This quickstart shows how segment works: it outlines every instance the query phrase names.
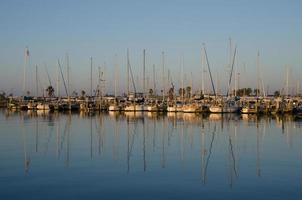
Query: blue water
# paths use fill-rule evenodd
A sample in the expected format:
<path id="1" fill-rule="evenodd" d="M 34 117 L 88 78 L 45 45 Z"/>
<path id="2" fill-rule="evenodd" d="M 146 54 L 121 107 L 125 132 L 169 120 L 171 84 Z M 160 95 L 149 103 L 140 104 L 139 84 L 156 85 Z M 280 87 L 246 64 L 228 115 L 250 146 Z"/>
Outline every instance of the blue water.
<path id="1" fill-rule="evenodd" d="M 131 113 L 117 115 L 113 113 L 105 114 L 71 114 L 24 112 L 9 112 L 1 109 L 0 114 L 0 199 L 298 199 L 302 199 L 302 131 L 302 121 L 295 120 L 293 116 L 274 117 L 239 115 L 223 115 L 167 114 L 163 115 Z"/>

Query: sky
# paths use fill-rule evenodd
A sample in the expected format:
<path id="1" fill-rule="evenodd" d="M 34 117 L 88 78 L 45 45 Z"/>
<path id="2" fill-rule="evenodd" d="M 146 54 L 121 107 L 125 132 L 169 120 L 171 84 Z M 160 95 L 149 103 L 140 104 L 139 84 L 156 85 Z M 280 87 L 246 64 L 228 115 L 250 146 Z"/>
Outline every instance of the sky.
<path id="1" fill-rule="evenodd" d="M 35 66 L 38 65 L 38 84 L 41 91 L 49 85 L 47 70 L 49 74 L 51 83 L 56 89 L 58 60 L 60 60 L 65 75 L 66 67 L 66 53 L 69 57 L 70 67 L 70 91 L 76 90 L 79 94 L 81 90 L 90 91 L 90 56 L 93 61 L 93 87 L 96 88 L 99 66 L 104 75 L 104 92 L 113 93 L 115 83 L 119 93 L 126 92 L 126 80 L 127 48 L 130 53 L 130 61 L 137 90 L 142 90 L 143 58 L 143 49 L 146 49 L 146 84 L 149 88 L 153 87 L 153 65 L 155 65 L 155 82 L 159 92 L 163 86 L 162 57 L 164 51 L 164 78 L 167 79 L 169 69 L 171 78 L 176 88 L 181 87 L 182 80 L 185 85 L 193 85 L 193 90 L 200 90 L 202 73 L 201 54 L 203 43 L 205 43 L 216 89 L 225 93 L 230 69 L 229 65 L 230 49 L 229 38 L 231 38 L 233 49 L 236 44 L 238 52 L 235 61 L 237 82 L 240 87 L 256 87 L 257 80 L 257 52 L 259 52 L 259 70 L 260 78 L 264 88 L 271 92 L 285 87 L 287 70 L 290 90 L 294 91 L 301 88 L 302 64 L 301 48 L 302 44 L 302 1 L 296 0 L 268 0 L 264 1 L 256 0 L 195 0 L 154 0 L 150 1 L 138 0 L 110 0 L 106 1 L 78 0 L 51 0 L 47 1 L 31 0 L 0 0 L 0 90 L 18 95 L 22 93 L 23 83 L 23 69 L 26 65 L 26 89 L 35 95 Z M 210 91 L 209 72 L 205 71 L 205 89 Z M 30 56 L 29 63 L 25 64 L 24 54 L 26 46 L 29 48 Z M 60 85 L 60 93 L 65 94 L 63 84 L 61 80 Z M 170 85 L 166 79 L 166 88 Z"/>

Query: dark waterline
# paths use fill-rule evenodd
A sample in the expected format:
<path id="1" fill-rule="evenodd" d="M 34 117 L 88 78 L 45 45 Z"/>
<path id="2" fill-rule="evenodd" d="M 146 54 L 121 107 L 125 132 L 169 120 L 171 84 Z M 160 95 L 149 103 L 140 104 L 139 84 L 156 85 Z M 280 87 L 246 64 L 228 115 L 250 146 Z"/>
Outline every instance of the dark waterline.
<path id="1" fill-rule="evenodd" d="M 37 112 L 10 112 L 0 109 L 0 199 L 302 199 L 301 183 L 302 175 L 302 135 L 301 131 L 302 121 L 296 119 L 292 116 L 281 116 L 225 115 L 216 114 L 206 115 L 184 114 L 171 114 L 159 115 L 147 113 L 103 114 L 69 114 Z"/>

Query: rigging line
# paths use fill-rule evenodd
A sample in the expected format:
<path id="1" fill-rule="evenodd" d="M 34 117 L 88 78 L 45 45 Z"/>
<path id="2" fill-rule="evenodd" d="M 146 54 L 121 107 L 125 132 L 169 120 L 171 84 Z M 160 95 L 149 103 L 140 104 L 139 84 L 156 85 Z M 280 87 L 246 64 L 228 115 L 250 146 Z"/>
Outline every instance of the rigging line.
<path id="1" fill-rule="evenodd" d="M 62 68 L 60 64 L 60 62 L 58 59 L 58 64 L 60 69 L 61 75 L 63 80 L 65 91 L 67 95 L 68 96 L 69 96 L 67 88 L 64 77 L 62 70 Z"/>
<path id="2" fill-rule="evenodd" d="M 210 145 L 209 154 L 206 161 L 206 165 L 205 168 L 204 173 L 204 177 L 207 177 L 205 175 L 206 175 L 209 162 L 210 156 L 211 158 L 213 144 L 215 136 L 216 129 L 216 125 L 215 123 L 214 130 L 212 133 L 212 139 Z M 204 182 L 204 184 L 206 180 L 205 178 Z"/>
<path id="3" fill-rule="evenodd" d="M 231 154 L 233 162 L 233 169 L 236 176 L 237 178 L 238 176 L 238 174 L 235 165 L 236 167 L 236 162 L 233 150 L 233 147 L 230 135 L 229 138 L 229 144 L 231 152 Z"/>
<path id="4" fill-rule="evenodd" d="M 234 52 L 232 63 L 231 72 L 230 74 L 228 86 L 227 95 L 228 96 L 230 88 L 232 77 L 233 71 L 235 60 L 236 53 L 237 49 L 237 47 L 236 45 Z"/>
<path id="5" fill-rule="evenodd" d="M 216 98 L 216 93 L 214 84 L 211 71 L 210 68 L 210 67 L 207 54 L 205 44 L 203 44 L 204 46 L 204 50 L 206 58 L 206 60 L 207 64 L 210 77 L 213 91 Z"/>
<path id="6" fill-rule="evenodd" d="M 50 86 L 52 86 L 51 80 L 47 67 L 45 63 L 45 71 L 46 71 L 49 83 Z"/>
<path id="7" fill-rule="evenodd" d="M 132 69 L 129 61 L 129 66 L 131 77 L 132 82 L 134 91 L 134 95 L 136 96 L 136 89 L 134 80 L 133 75 Z"/>

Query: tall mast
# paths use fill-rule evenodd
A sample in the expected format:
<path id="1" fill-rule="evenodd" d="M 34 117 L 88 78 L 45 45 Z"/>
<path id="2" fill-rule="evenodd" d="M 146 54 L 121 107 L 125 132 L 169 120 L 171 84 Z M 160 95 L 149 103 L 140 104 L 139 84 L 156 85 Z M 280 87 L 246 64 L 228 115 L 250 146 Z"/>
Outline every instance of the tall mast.
<path id="1" fill-rule="evenodd" d="M 207 64 L 210 77 L 213 91 L 214 92 L 214 96 L 216 97 L 216 93 L 214 84 L 211 72 L 209 63 L 207 54 L 205 46 L 205 44 L 203 44 L 204 46 L 204 51 L 206 59 Z"/>
<path id="2" fill-rule="evenodd" d="M 235 93 L 234 91 L 234 96 L 236 96 L 238 88 L 239 88 L 239 75 L 238 71 L 239 65 L 238 57 L 238 53 L 237 51 L 236 61 L 236 65 L 234 66 L 235 68 L 234 73 L 235 71 L 234 77 L 235 75 L 234 83 L 235 81 L 234 85 L 234 89 Z"/>
<path id="3" fill-rule="evenodd" d="M 93 96 L 92 91 L 92 65 L 93 65 L 92 61 L 92 57 L 90 57 L 90 96 L 92 97 Z"/>
<path id="4" fill-rule="evenodd" d="M 35 80 L 36 78 L 35 82 L 36 80 L 36 96 L 38 96 L 38 67 L 36 64 L 36 75 Z"/>
<path id="5" fill-rule="evenodd" d="M 101 92 L 101 68 L 99 65 L 98 70 L 98 84 L 97 95 L 99 99 Z"/>
<path id="6" fill-rule="evenodd" d="M 60 95 L 60 74 L 59 70 L 60 70 L 58 65 L 57 70 L 57 89 L 56 87 L 57 93 L 57 97 L 61 96 Z"/>
<path id="7" fill-rule="evenodd" d="M 184 58 L 182 54 L 181 63 L 181 83 L 182 93 L 181 91 L 182 95 L 181 93 L 182 100 L 182 104 L 184 100 L 184 90 L 185 92 L 184 85 L 184 74 L 183 76 L 184 72 Z"/>
<path id="8" fill-rule="evenodd" d="M 153 63 L 153 93 L 156 94 L 156 87 L 155 74 L 155 66 Z"/>
<path id="9" fill-rule="evenodd" d="M 257 58 L 257 84 L 256 95 L 258 98 L 260 91 L 260 82 L 259 84 L 260 80 L 259 81 L 260 73 L 259 75 L 260 72 L 260 68 L 259 70 L 260 66 L 260 59 L 259 61 L 260 57 L 260 53 L 258 49 Z"/>
<path id="10" fill-rule="evenodd" d="M 68 97 L 69 99 L 70 91 L 70 71 L 69 60 L 69 56 L 67 52 L 66 54 L 66 58 L 67 72 L 67 91 Z"/>
<path id="11" fill-rule="evenodd" d="M 129 59 L 129 50 L 127 47 L 127 94 L 128 96 L 130 91 L 129 78 L 130 78 L 129 75 L 130 62 Z"/>
<path id="12" fill-rule="evenodd" d="M 230 70 L 230 75 L 232 72 L 232 52 L 233 54 L 232 49 L 232 40 L 230 36 L 229 39 L 229 67 L 231 71 Z M 232 84 L 228 85 L 228 89 L 227 93 L 232 93 L 229 91 L 232 91 L 232 89 L 231 85 Z"/>
<path id="13" fill-rule="evenodd" d="M 193 93 L 193 73 L 191 71 L 191 92 L 189 97 L 191 98 Z"/>
<path id="14" fill-rule="evenodd" d="M 231 67 L 232 63 L 232 40 L 230 36 L 229 41 L 229 67 Z"/>
<path id="15" fill-rule="evenodd" d="M 237 47 L 235 47 L 234 53 L 231 65 L 231 71 L 229 80 L 228 87 L 227 96 L 228 96 L 231 85 L 231 83 L 233 71 L 235 59 Z M 236 77 L 236 74 L 235 75 Z"/>
<path id="16" fill-rule="evenodd" d="M 117 95 L 117 83 L 118 77 L 117 76 L 118 70 L 117 59 L 117 55 L 115 55 L 115 71 L 114 86 L 114 94 L 116 99 Z"/>
<path id="17" fill-rule="evenodd" d="M 288 98 L 289 94 L 289 66 L 286 66 L 286 95 Z"/>
<path id="18" fill-rule="evenodd" d="M 163 102 L 165 99 L 164 100 L 165 90 L 165 76 L 164 73 L 165 75 L 164 63 L 165 65 L 164 61 L 165 63 L 164 56 L 164 52 L 162 52 L 162 77 L 163 91 Z"/>
<path id="19" fill-rule="evenodd" d="M 300 89 L 300 84 L 298 80 L 296 83 L 296 96 L 298 96 L 300 92 L 299 93 Z"/>
<path id="20" fill-rule="evenodd" d="M 169 90 L 169 86 L 171 83 L 171 78 L 170 69 L 168 69 L 168 79 L 167 77 L 168 83 L 168 88 Z"/>
<path id="21" fill-rule="evenodd" d="M 68 89 L 67 88 L 64 77 L 62 69 L 60 63 L 59 59 L 58 62 L 58 64 L 61 74 L 64 86 L 65 90 L 67 96 L 69 97 Z M 43 96 L 44 94 L 44 89 L 43 91 Z"/>
<path id="22" fill-rule="evenodd" d="M 23 96 L 27 95 L 26 94 L 26 88 L 27 90 L 26 83 L 26 75 L 27 71 L 26 69 L 29 65 L 29 57 L 30 55 L 28 47 L 25 48 L 24 62 L 23 77 Z"/>
<path id="23" fill-rule="evenodd" d="M 205 94 L 204 77 L 204 69 L 205 71 L 204 66 L 204 62 L 205 60 L 204 55 L 201 50 L 201 62 L 202 74 L 201 75 L 202 83 L 201 88 L 202 86 L 202 93 Z"/>
<path id="24" fill-rule="evenodd" d="M 143 53 L 143 96 L 145 96 L 145 91 L 146 93 L 145 88 L 146 90 L 145 85 L 145 55 L 146 51 L 144 48 Z"/>

